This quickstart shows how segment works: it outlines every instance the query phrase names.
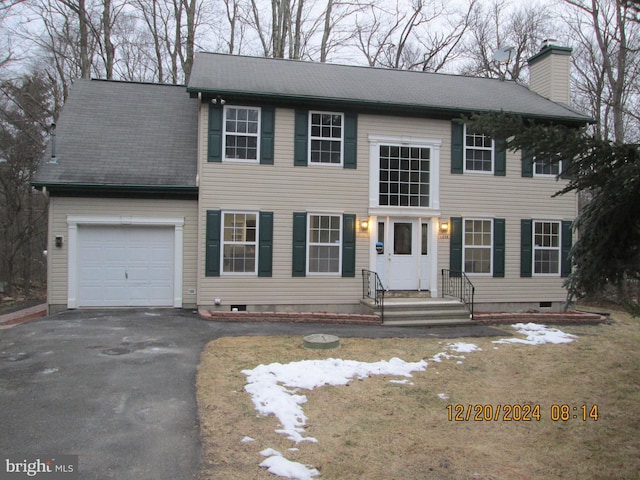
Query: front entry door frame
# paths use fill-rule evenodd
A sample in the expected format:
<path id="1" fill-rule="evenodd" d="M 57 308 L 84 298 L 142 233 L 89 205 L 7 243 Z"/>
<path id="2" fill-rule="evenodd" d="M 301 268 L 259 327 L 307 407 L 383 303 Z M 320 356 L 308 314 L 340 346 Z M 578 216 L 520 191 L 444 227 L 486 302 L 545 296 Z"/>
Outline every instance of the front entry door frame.
<path id="1" fill-rule="evenodd" d="M 386 290 L 429 290 L 432 296 L 437 296 L 438 292 L 437 259 L 437 217 L 401 216 L 378 216 L 372 217 L 370 265 L 380 276 Z M 394 234 L 397 231 L 400 236 L 408 229 L 404 224 L 411 225 L 411 254 L 407 253 L 408 245 L 398 246 L 394 245 Z M 422 255 L 422 224 L 428 224 L 427 255 Z M 376 249 L 376 244 L 380 239 L 383 244 L 383 253 L 379 254 Z M 379 225 L 383 226 L 384 230 L 379 232 Z"/>

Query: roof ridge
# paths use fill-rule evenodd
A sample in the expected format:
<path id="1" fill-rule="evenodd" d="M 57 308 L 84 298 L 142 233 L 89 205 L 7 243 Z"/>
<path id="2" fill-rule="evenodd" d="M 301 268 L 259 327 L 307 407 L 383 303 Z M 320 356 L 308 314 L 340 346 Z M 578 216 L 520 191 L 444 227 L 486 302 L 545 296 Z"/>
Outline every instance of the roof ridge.
<path id="1" fill-rule="evenodd" d="M 90 80 L 91 82 L 102 83 L 128 84 L 138 85 L 155 86 L 178 87 L 186 88 L 187 84 L 177 84 L 165 83 L 142 81 L 138 81 L 115 79 L 91 78 Z M 86 79 L 76 79 L 79 80 L 86 81 Z"/>
<path id="2" fill-rule="evenodd" d="M 376 66 L 326 62 L 321 62 L 312 60 L 296 59 L 281 58 L 250 55 L 230 54 L 226 53 L 205 51 L 201 50 L 197 54 L 214 55 L 221 56 L 230 58 L 234 57 L 261 61 L 263 60 L 272 62 L 277 61 L 307 65 L 328 66 L 343 68 L 348 68 L 372 70 L 382 72 L 396 72 L 400 74 L 429 75 L 446 76 L 469 79 L 473 79 L 496 82 L 513 83 L 522 86 L 520 83 L 514 80 L 505 80 L 497 78 L 475 76 L 473 75 L 458 74 L 446 72 L 434 72 L 414 70 L 399 69 Z"/>

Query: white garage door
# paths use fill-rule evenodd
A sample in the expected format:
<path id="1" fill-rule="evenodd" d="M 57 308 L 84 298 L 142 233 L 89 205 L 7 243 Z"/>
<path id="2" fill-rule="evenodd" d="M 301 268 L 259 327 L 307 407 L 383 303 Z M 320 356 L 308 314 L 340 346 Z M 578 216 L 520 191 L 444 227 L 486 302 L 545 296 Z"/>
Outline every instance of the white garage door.
<path id="1" fill-rule="evenodd" d="M 78 307 L 105 306 L 172 306 L 174 290 L 174 227 L 120 226 L 78 226 L 78 270 L 77 274 L 78 286 Z"/>

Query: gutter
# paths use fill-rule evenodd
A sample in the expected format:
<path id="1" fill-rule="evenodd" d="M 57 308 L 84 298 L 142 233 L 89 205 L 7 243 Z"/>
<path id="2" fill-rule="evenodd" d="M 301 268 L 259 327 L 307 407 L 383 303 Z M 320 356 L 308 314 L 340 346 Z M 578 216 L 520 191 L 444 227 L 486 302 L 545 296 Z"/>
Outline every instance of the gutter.
<path id="1" fill-rule="evenodd" d="M 197 199 L 199 190 L 198 186 L 166 185 L 121 185 L 89 183 L 74 183 L 35 181 L 30 183 L 36 189 L 48 192 L 52 196 L 76 196 L 74 197 L 91 196 L 141 198 L 164 198 L 187 199 Z"/>

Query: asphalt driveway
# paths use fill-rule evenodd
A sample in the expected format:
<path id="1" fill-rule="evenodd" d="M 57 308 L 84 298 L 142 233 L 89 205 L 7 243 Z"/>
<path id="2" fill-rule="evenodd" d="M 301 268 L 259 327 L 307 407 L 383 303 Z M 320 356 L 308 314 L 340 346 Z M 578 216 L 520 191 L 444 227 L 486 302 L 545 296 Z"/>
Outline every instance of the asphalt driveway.
<path id="1" fill-rule="evenodd" d="M 369 327 L 342 325 L 228 323 L 207 322 L 190 312 L 162 309 L 70 311 L 0 331 L 0 450 L 5 456 L 79 454 L 79 479 L 152 480 L 178 480 L 194 478 L 199 470 L 201 453 L 195 390 L 195 377 L 202 350 L 209 341 L 222 336 L 327 333 L 345 337 L 408 337 L 412 336 L 446 338 L 461 336 L 506 335 L 501 331 L 488 327 L 418 328 Z"/>

